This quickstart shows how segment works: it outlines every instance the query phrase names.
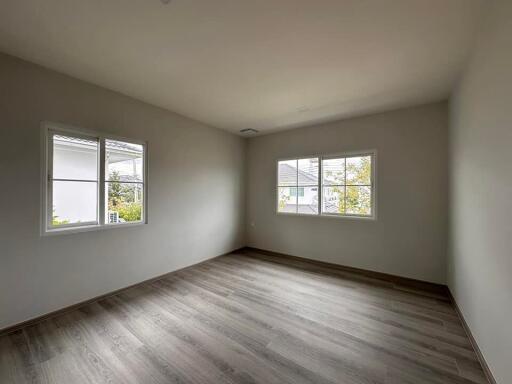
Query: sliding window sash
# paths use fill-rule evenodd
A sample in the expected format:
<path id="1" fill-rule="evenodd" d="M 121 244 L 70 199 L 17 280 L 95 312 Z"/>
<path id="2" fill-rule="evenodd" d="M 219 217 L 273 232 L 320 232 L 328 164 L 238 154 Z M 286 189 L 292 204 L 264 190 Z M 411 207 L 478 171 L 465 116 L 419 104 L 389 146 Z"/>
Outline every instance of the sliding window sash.
<path id="1" fill-rule="evenodd" d="M 321 201 L 321 209 L 318 213 L 322 216 L 341 217 L 349 217 L 367 219 L 376 219 L 376 203 L 375 199 L 376 195 L 376 188 L 375 177 L 376 171 L 375 167 L 376 163 L 376 151 L 363 151 L 337 155 L 322 156 L 320 160 L 320 174 L 321 196 L 318 201 Z M 347 187 L 370 187 L 370 199 L 371 203 L 370 208 L 371 212 L 369 215 L 348 213 L 346 212 L 347 206 Z M 355 157 L 370 157 L 370 184 L 347 184 L 347 159 L 353 158 Z M 327 187 L 344 187 L 344 213 L 332 213 L 324 211 L 324 189 Z M 324 179 L 323 175 L 324 167 L 324 160 L 331 160 L 334 159 L 343 159 L 344 163 L 344 179 L 343 184 L 324 184 Z"/>
<path id="2" fill-rule="evenodd" d="M 75 179 L 63 178 L 54 178 L 54 136 L 63 136 L 71 138 L 81 139 L 99 142 L 97 137 L 66 131 L 62 131 L 54 129 L 48 129 L 46 139 L 47 144 L 46 149 L 46 186 L 45 184 L 46 192 L 45 223 L 46 227 L 45 231 L 58 231 L 59 229 L 76 228 L 99 225 L 100 221 L 100 214 L 99 193 L 98 188 L 100 184 L 99 174 L 100 168 L 100 159 L 97 155 L 97 176 L 96 180 Z M 96 199 L 96 220 L 65 224 L 61 224 L 57 226 L 53 225 L 53 194 L 54 182 L 68 182 L 91 183 L 96 183 L 97 188 Z M 100 150 L 98 145 L 97 149 L 99 154 Z"/>

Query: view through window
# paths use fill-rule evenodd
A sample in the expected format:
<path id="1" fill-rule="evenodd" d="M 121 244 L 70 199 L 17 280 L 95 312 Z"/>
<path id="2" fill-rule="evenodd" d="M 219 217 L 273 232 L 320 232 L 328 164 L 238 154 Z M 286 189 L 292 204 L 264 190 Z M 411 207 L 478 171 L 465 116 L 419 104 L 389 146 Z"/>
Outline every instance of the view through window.
<path id="1" fill-rule="evenodd" d="M 136 222 L 142 220 L 143 198 L 143 146 L 141 145 L 112 140 L 105 140 L 106 156 L 106 179 L 107 187 L 105 188 L 107 196 L 106 200 L 108 213 L 108 223 Z"/>
<path id="2" fill-rule="evenodd" d="M 79 137 L 73 137 L 57 134 L 53 136 L 53 162 L 51 186 L 52 209 L 51 226 L 67 226 L 75 224 L 98 224 L 98 179 L 99 141 L 95 139 L 87 139 Z"/>
<path id="3" fill-rule="evenodd" d="M 145 205 L 144 187 L 145 163 L 145 146 L 142 144 L 110 139 L 99 136 L 83 135 L 74 132 L 56 131 L 49 129 L 47 133 L 47 143 L 48 147 L 47 164 L 48 181 L 46 188 L 46 230 L 64 229 L 78 227 L 143 222 Z M 100 164 L 100 159 L 104 159 L 104 164 Z"/>
<path id="4" fill-rule="evenodd" d="M 278 211 L 285 213 L 318 214 L 318 187 L 319 165 L 319 158 L 304 158 L 298 159 L 282 161 L 278 162 Z"/>
<path id="5" fill-rule="evenodd" d="M 278 161 L 277 210 L 280 213 L 371 217 L 374 216 L 374 191 L 373 178 L 374 154 L 364 154 L 330 157 L 324 157 L 302 158 Z"/>

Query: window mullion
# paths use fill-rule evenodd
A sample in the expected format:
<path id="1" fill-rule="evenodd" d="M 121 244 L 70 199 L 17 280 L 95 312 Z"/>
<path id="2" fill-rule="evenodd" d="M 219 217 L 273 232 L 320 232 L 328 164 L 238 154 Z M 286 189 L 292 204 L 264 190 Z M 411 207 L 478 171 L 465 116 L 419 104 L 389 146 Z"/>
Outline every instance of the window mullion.
<path id="1" fill-rule="evenodd" d="M 106 165 L 105 142 L 105 138 L 100 138 L 99 141 L 100 148 L 99 155 L 99 169 L 98 176 L 99 174 L 98 192 L 98 199 L 97 199 L 99 207 L 98 206 L 99 216 L 99 224 L 102 225 L 106 224 L 106 216 L 105 211 L 106 205 L 105 198 L 106 178 L 105 173 Z"/>

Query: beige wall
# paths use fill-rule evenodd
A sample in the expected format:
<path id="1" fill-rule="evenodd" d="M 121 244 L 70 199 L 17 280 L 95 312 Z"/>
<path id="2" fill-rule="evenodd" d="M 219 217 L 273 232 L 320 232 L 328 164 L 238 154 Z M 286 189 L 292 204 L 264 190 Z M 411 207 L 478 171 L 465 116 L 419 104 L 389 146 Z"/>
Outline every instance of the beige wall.
<path id="1" fill-rule="evenodd" d="M 0 329 L 42 314 L 97 296 L 244 246 L 244 178 L 245 140 L 228 133 L 208 127 L 175 114 L 11 57 L 0 55 L 0 214 Z M 122 228 L 40 238 L 40 123 L 43 119 L 148 141 L 149 151 L 149 224 L 131 228 Z"/>
<path id="2" fill-rule="evenodd" d="M 445 283 L 447 234 L 447 139 L 448 135 L 446 102 L 428 105 L 283 132 L 249 139 L 248 148 L 247 221 L 248 245 L 256 247 L 356 267 L 441 283 Z M 351 219 L 279 215 L 275 213 L 276 201 L 276 162 L 278 158 L 319 154 L 328 154 L 363 149 L 377 149 L 377 191 L 378 219 L 374 221 Z"/>
<path id="3" fill-rule="evenodd" d="M 451 214 L 449 272 L 449 285 L 498 383 L 503 384 L 512 383 L 512 333 L 510 326 L 512 315 L 512 46 L 512 2 L 508 0 L 490 1 L 490 10 L 482 26 L 480 37 L 466 71 L 452 101 L 451 110 Z"/>

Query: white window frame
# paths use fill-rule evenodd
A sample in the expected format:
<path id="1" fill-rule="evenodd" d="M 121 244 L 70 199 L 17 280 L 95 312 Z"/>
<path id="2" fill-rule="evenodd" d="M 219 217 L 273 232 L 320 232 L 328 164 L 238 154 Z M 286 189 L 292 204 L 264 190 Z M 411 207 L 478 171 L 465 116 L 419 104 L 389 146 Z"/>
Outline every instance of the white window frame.
<path id="1" fill-rule="evenodd" d="M 147 142 L 135 139 L 117 136 L 57 123 L 45 121 L 41 123 L 41 230 L 41 236 L 58 234 L 73 233 L 113 228 L 121 228 L 148 224 L 148 199 L 147 192 L 148 188 L 147 171 L 148 163 Z M 53 208 L 52 200 L 53 194 L 52 188 L 53 174 L 53 138 L 55 134 L 98 141 L 98 164 L 96 221 L 79 223 L 65 224 L 57 226 L 52 226 Z M 142 219 L 136 222 L 116 223 L 108 223 L 106 209 L 106 188 L 107 182 L 105 172 L 105 140 L 115 140 L 135 144 L 142 145 L 143 149 L 142 183 L 143 187 L 142 212 Z"/>
<path id="2" fill-rule="evenodd" d="M 327 218 L 353 219 L 364 220 L 377 220 L 377 150 L 373 149 L 369 150 L 352 151 L 330 154 L 312 155 L 296 157 L 278 158 L 276 161 L 276 213 L 277 215 L 292 216 L 318 217 Z M 371 215 L 367 215 L 332 213 L 326 213 L 322 212 L 324 194 L 323 173 L 323 160 L 340 158 L 359 157 L 361 156 L 371 156 Z M 286 161 L 306 159 L 319 158 L 318 188 L 318 212 L 309 214 L 289 212 L 279 212 L 279 162 Z"/>

